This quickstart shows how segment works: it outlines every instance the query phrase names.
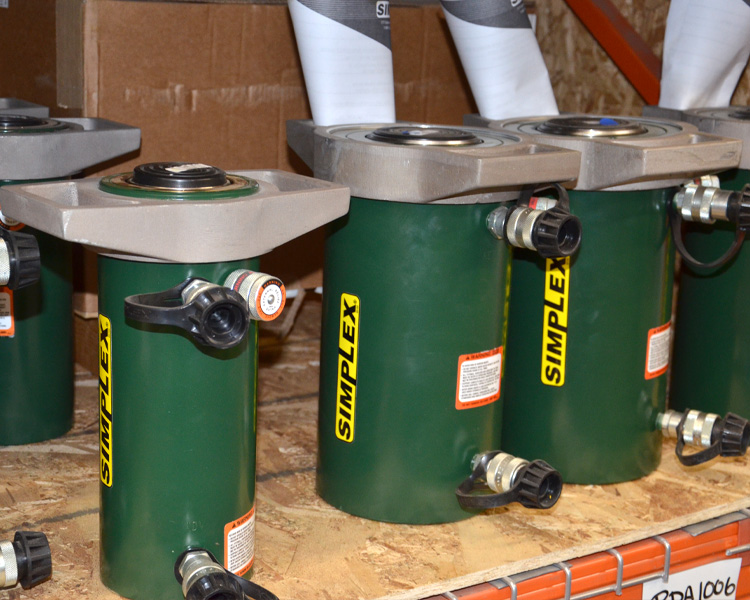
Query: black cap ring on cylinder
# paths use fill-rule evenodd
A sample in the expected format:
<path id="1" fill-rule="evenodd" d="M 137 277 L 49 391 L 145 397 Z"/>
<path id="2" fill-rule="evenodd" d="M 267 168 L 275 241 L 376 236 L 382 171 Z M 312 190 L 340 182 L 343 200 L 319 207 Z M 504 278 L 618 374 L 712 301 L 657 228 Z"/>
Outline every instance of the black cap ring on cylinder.
<path id="1" fill-rule="evenodd" d="M 131 184 L 146 188 L 156 188 L 175 191 L 216 188 L 225 186 L 229 182 L 226 172 L 214 166 L 196 163 L 166 162 L 154 162 L 136 166 L 130 179 Z"/>

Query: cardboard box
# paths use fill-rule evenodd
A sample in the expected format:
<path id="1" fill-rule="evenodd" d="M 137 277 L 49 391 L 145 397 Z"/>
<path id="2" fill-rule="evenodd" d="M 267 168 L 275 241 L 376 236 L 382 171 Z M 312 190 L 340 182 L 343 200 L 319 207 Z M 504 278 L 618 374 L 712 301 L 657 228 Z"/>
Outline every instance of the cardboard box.
<path id="1" fill-rule="evenodd" d="M 0 62 L 0 92 L 50 104 L 52 116 L 75 115 L 113 119 L 142 129 L 141 151 L 98 167 L 91 173 L 102 174 L 125 171 L 143 162 L 172 160 L 209 163 L 227 170 L 275 168 L 310 173 L 286 145 L 285 120 L 311 117 L 286 0 L 275 3 L 101 0 L 10 0 L 7 12 L 0 8 L 0 48 L 8 59 Z M 398 118 L 408 120 L 459 125 L 464 113 L 474 110 L 469 89 L 438 3 L 415 0 L 392 6 L 392 37 Z M 281 277 L 289 287 L 314 287 L 322 284 L 323 232 L 321 228 L 264 256 L 261 268 Z M 77 263 L 75 308 L 80 319 L 97 315 L 95 256 L 87 251 Z"/>

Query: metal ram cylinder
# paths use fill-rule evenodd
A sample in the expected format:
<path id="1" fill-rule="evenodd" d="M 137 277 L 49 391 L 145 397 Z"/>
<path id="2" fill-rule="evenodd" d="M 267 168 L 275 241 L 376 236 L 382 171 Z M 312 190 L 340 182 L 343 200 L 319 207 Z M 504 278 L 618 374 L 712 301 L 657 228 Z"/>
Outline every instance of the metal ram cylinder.
<path id="1" fill-rule="evenodd" d="M 104 584 L 126 598 L 157 600 L 181 600 L 173 575 L 175 551 L 188 547 L 208 547 L 235 572 L 247 571 L 252 561 L 254 530 L 257 343 L 257 324 L 253 321 L 245 341 L 229 350 L 197 345 L 189 333 L 175 327 L 146 324 L 124 318 L 123 298 L 165 288 L 191 277 L 221 282 L 236 268 L 257 270 L 258 260 L 200 264 L 174 264 L 131 261 L 99 255 L 99 320 L 101 464 L 101 574 Z M 242 545 L 240 538 L 250 542 Z"/>
<path id="2" fill-rule="evenodd" d="M 318 492 L 328 503 L 347 512 L 375 520 L 406 523 L 434 523 L 460 520 L 474 515 L 460 507 L 453 492 L 466 476 L 474 454 L 499 447 L 501 423 L 500 381 L 505 333 L 505 318 L 510 250 L 486 230 L 487 215 L 499 204 L 437 205 L 386 202 L 352 197 L 349 215 L 329 225 L 326 241 L 320 395 Z M 476 380 L 469 381 L 472 369 Z"/>
<path id="3" fill-rule="evenodd" d="M 746 316 L 746 302 L 750 295 L 750 253 L 745 242 L 737 255 L 725 265 L 717 269 L 702 270 L 682 268 L 676 315 L 674 353 L 671 375 L 670 407 L 680 411 L 695 407 L 710 412 L 721 414 L 732 412 L 745 416 L 750 415 L 750 371 L 747 366 L 750 362 L 750 321 Z M 707 261 L 717 258 L 731 246 L 735 237 L 735 224 L 719 221 L 709 228 L 699 224 L 687 223 L 684 238 L 685 246 L 696 259 Z M 721 175 L 722 188 L 739 191 L 750 183 L 750 169 L 735 169 Z"/>
<path id="4" fill-rule="evenodd" d="M 517 456 L 532 456 L 547 461 L 558 469 L 566 483 L 601 484 L 636 479 L 657 468 L 661 454 L 660 436 L 653 426 L 657 414 L 665 409 L 674 255 L 667 218 L 667 205 L 674 191 L 661 189 L 646 191 L 570 191 L 571 212 L 579 217 L 585 233 L 578 253 L 569 259 L 545 259 L 526 251 L 514 251 L 504 391 L 502 450 Z"/>

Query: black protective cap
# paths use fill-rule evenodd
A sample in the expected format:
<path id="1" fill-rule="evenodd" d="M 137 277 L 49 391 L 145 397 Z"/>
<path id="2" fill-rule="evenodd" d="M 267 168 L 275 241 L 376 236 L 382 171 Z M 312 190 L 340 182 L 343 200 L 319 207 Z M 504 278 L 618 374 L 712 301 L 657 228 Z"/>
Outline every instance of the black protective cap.
<path id="1" fill-rule="evenodd" d="M 559 500 L 562 489 L 563 481 L 560 473 L 543 460 L 535 460 L 528 464 L 519 481 L 518 502 L 528 508 L 549 509 Z"/>
<path id="2" fill-rule="evenodd" d="M 198 344 L 223 349 L 231 348 L 238 345 L 245 339 L 249 326 L 247 303 L 238 292 L 218 285 L 209 284 L 195 294 L 188 303 L 175 304 L 182 301 L 182 291 L 198 278 L 189 278 L 177 286 L 161 292 L 129 296 L 124 299 L 125 317 L 140 322 L 178 327 L 190 333 Z"/>
<path id="3" fill-rule="evenodd" d="M 188 319 L 195 325 L 196 332 L 195 336 L 198 341 L 202 341 L 207 345 L 222 349 L 230 348 L 240 343 L 247 333 L 249 321 L 246 303 L 238 293 L 223 287 L 215 286 L 199 292 L 191 301 L 194 310 Z"/>
<path id="4" fill-rule="evenodd" d="M 750 229 L 750 192 L 743 191 L 733 192 L 730 196 L 727 207 L 727 219 L 736 224 L 739 230 L 746 232 Z"/>
<path id="5" fill-rule="evenodd" d="M 735 456 L 744 456 L 750 443 L 750 424 L 747 420 L 733 413 L 729 413 L 722 419 L 717 420 L 712 431 L 712 440 L 719 440 L 720 456 L 730 457 Z"/>
<path id="6" fill-rule="evenodd" d="M 6 286 L 12 290 L 20 289 L 35 283 L 40 280 L 41 272 L 40 252 L 37 241 L 33 235 L 16 231 L 10 231 L 0 227 L 0 239 L 4 240 L 7 248 L 10 264 L 10 278 Z"/>
<path id="7" fill-rule="evenodd" d="M 207 165 L 176 162 L 155 162 L 136 166 L 130 180 L 132 184 L 145 187 L 163 188 L 176 191 L 222 187 L 228 183 L 227 173 L 216 167 Z"/>
<path id="8" fill-rule="evenodd" d="M 532 240 L 538 252 L 542 257 L 549 258 L 570 256 L 576 252 L 581 242 L 582 227 L 579 219 L 564 208 L 558 205 L 545 211 L 536 221 L 532 235 Z"/>
<path id="9" fill-rule="evenodd" d="M 48 579 L 52 573 L 52 563 L 50 546 L 44 533 L 40 532 L 19 531 L 15 533 L 13 545 L 15 550 L 19 576 L 19 581 L 24 589 L 28 589 Z"/>
<path id="10" fill-rule="evenodd" d="M 215 572 L 200 578 L 192 585 L 185 596 L 186 600 L 244 600 L 244 593 L 238 582 L 226 572 Z"/>

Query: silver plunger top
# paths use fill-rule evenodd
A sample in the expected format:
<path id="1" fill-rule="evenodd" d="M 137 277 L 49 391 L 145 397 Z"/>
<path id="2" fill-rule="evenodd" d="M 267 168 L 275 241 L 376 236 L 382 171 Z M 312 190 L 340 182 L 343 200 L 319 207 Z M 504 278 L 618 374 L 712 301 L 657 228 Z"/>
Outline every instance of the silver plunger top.
<path id="1" fill-rule="evenodd" d="M 376 141 L 395 144 L 427 146 L 468 146 L 481 144 L 482 140 L 470 131 L 460 129 L 426 125 L 408 125 L 402 126 L 381 127 L 365 135 L 367 138 Z"/>
<path id="2" fill-rule="evenodd" d="M 558 117 L 547 120 L 538 125 L 537 130 L 546 134 L 588 137 L 621 137 L 646 134 L 648 130 L 643 123 L 622 118 L 587 116 L 577 116 L 575 117 Z"/>

